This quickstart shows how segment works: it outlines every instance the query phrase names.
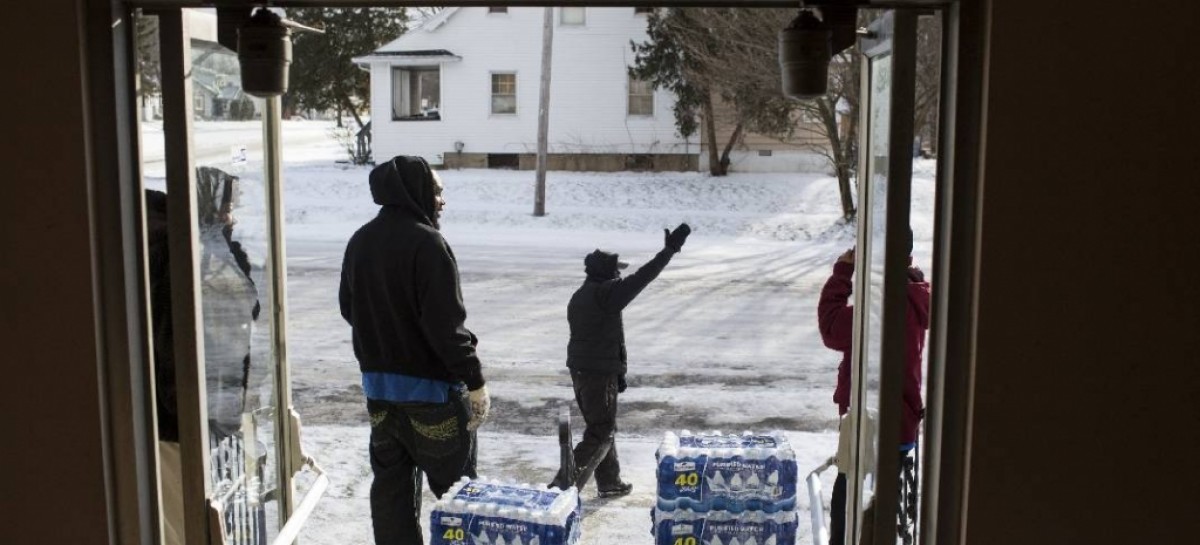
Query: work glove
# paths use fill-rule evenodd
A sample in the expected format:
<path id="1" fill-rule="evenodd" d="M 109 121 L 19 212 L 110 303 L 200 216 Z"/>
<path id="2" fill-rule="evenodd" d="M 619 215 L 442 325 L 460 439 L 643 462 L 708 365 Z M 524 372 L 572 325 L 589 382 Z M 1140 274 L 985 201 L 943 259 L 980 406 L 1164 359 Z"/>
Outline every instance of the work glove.
<path id="1" fill-rule="evenodd" d="M 687 223 L 682 223 L 672 231 L 664 230 L 665 246 L 675 252 L 679 252 L 690 234 L 691 230 Z"/>
<path id="2" fill-rule="evenodd" d="M 472 432 L 479 428 L 487 419 L 490 408 L 490 397 L 486 385 L 477 389 L 468 391 L 468 401 L 470 416 L 467 426 L 468 431 Z"/>
<path id="3" fill-rule="evenodd" d="M 626 380 L 625 374 L 619 374 L 617 382 L 617 389 L 618 393 L 624 393 L 628 386 Z"/>

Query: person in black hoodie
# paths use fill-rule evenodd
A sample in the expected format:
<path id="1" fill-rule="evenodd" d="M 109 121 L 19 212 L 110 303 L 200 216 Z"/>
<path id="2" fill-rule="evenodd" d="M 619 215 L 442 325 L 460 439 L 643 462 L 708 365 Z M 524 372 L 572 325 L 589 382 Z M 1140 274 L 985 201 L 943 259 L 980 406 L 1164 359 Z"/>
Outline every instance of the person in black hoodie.
<path id="1" fill-rule="evenodd" d="M 476 350 L 477 339 L 464 325 L 466 316 L 455 257 L 439 231 L 439 215 L 444 203 L 441 181 L 421 157 L 398 156 L 374 168 L 368 177 L 373 201 L 382 206 L 377 216 L 358 230 L 348 242 L 342 267 L 339 300 L 342 317 L 352 326 L 353 348 L 360 367 L 371 425 L 370 456 L 374 478 L 369 496 L 376 544 L 423 544 L 419 522 L 421 475 L 424 471 L 432 492 L 439 498 L 462 476 L 476 477 L 475 431 L 487 417 L 490 401 Z"/>
<path id="2" fill-rule="evenodd" d="M 628 495 L 632 490 L 632 484 L 622 481 L 614 435 L 616 430 L 617 394 L 626 390 L 627 354 L 623 329 L 622 312 L 665 267 L 675 253 L 679 252 L 690 233 L 690 228 L 685 222 L 672 231 L 664 230 L 664 248 L 652 259 L 627 278 L 621 278 L 620 271 L 628 265 L 618 259 L 618 255 L 597 249 L 584 258 L 586 279 L 573 295 L 568 304 L 568 319 L 570 330 L 567 363 L 570 372 L 576 400 L 586 424 L 583 439 L 574 449 L 575 458 L 581 467 L 586 466 L 602 445 L 611 439 L 612 443 L 606 455 L 596 468 L 595 476 L 599 498 Z M 577 477 L 559 474 L 552 485 L 562 487 L 569 486 Z"/>

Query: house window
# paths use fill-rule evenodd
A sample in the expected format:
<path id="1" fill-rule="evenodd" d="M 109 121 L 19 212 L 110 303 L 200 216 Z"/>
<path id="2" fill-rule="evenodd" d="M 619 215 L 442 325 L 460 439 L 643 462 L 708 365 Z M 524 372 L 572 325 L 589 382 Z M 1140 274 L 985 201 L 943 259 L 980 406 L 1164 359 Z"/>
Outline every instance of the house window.
<path id="1" fill-rule="evenodd" d="M 488 13 L 508 13 L 508 6 L 488 6 Z"/>
<path id="2" fill-rule="evenodd" d="M 654 116 L 654 102 L 653 87 L 649 82 L 637 79 L 632 76 L 628 76 L 628 107 L 627 112 L 629 116 Z"/>
<path id="3" fill-rule="evenodd" d="M 493 73 L 491 76 L 491 92 L 492 96 L 491 111 L 492 114 L 516 114 L 517 110 L 517 103 L 516 99 L 517 87 L 516 74 L 512 73 Z"/>
<path id="4" fill-rule="evenodd" d="M 195 113 L 203 115 L 205 112 L 205 99 L 204 95 L 199 93 L 195 93 L 193 97 L 193 107 Z"/>
<path id="5" fill-rule="evenodd" d="M 560 10 L 560 25 L 579 26 L 585 25 L 586 20 L 586 12 L 584 7 L 562 7 Z"/>
<path id="6" fill-rule="evenodd" d="M 634 10 L 635 15 L 638 14 L 648 14 L 654 11 L 655 8 L 651 7 L 635 7 Z"/>
<path id="7" fill-rule="evenodd" d="M 412 67 L 393 67 L 392 107 L 394 120 L 440 120 L 440 70 L 438 66 L 414 66 Z"/>

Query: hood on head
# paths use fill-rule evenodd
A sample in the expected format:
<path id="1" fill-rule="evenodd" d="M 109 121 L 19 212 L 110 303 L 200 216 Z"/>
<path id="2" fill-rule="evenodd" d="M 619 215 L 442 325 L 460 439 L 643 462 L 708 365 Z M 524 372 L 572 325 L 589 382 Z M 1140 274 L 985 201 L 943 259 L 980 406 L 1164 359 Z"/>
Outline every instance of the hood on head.
<path id="1" fill-rule="evenodd" d="M 423 158 L 415 156 L 397 156 L 374 168 L 369 175 L 369 182 L 371 194 L 375 203 L 384 206 L 395 206 L 407 211 L 414 215 L 418 221 L 437 228 L 438 224 L 436 210 L 433 174 L 428 164 Z"/>
<path id="2" fill-rule="evenodd" d="M 585 271 L 589 278 L 603 281 L 619 277 L 619 270 L 626 268 L 628 264 L 619 260 L 618 254 L 597 249 L 585 257 Z"/>

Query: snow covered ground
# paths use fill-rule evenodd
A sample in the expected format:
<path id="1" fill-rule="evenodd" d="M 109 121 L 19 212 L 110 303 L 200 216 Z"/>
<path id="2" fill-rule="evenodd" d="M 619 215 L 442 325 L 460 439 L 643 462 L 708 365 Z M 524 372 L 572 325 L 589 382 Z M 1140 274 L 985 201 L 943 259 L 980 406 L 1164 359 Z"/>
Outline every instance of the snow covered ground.
<path id="1" fill-rule="evenodd" d="M 630 361 L 629 390 L 621 396 L 619 446 L 624 478 L 635 484 L 632 496 L 601 501 L 586 489 L 583 544 L 651 543 L 649 513 L 654 497 L 654 449 L 667 430 L 787 430 L 804 472 L 834 453 L 836 412 L 831 398 L 839 355 L 822 346 L 816 327 L 816 301 L 836 256 L 853 244 L 853 231 L 840 223 L 836 179 L 818 174 L 736 174 L 721 179 L 695 173 L 549 173 L 546 218 L 532 217 L 533 172 L 455 170 L 442 172 L 448 202 L 442 230 L 458 257 L 470 329 L 477 334 L 493 401 L 492 417 L 480 433 L 480 474 L 524 482 L 547 482 L 558 464 L 552 416 L 573 398 L 564 362 L 567 337 L 566 302 L 583 278 L 582 256 L 598 247 L 618 252 L 636 268 L 662 247 L 662 229 L 686 220 L 694 229 L 685 249 L 625 312 Z M 291 129 L 311 135 L 285 145 L 290 358 L 296 407 L 304 419 L 303 444 L 329 474 L 333 484 L 302 535 L 307 544 L 372 544 L 368 496 L 371 474 L 367 453 L 368 423 L 348 329 L 338 314 L 336 296 L 341 257 L 347 238 L 376 212 L 367 188 L 368 169 L 335 164 L 344 155 L 327 136 L 328 124 L 295 122 Z M 236 170 L 244 182 L 237 233 L 261 262 L 264 232 L 260 166 L 254 158 Z M 928 272 L 933 206 L 933 163 L 917 164 L 913 210 L 917 263 Z M 807 515 L 802 513 L 800 543 L 810 542 Z M 807 497 L 799 497 L 799 508 L 807 511 Z M 426 492 L 426 515 L 434 499 Z M 826 497 L 833 481 L 827 474 Z"/>

